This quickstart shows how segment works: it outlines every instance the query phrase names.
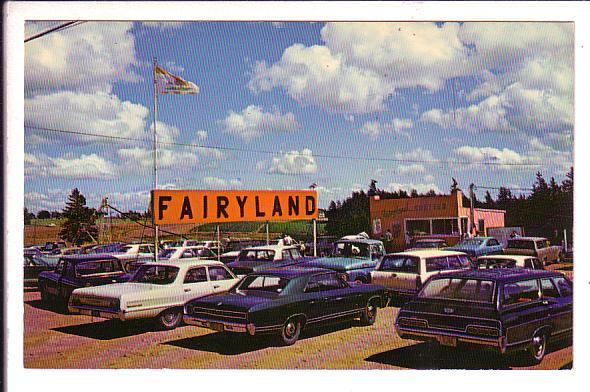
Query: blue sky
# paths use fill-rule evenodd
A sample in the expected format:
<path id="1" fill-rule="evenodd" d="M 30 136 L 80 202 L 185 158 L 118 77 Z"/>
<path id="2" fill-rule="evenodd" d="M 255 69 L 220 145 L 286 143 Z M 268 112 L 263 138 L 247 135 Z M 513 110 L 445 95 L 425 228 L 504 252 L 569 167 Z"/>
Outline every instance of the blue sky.
<path id="1" fill-rule="evenodd" d="M 160 187 L 184 189 L 278 189 L 305 188 L 317 182 L 321 207 L 326 207 L 332 199 L 342 199 L 377 178 L 379 188 L 448 192 L 453 176 L 465 190 L 470 182 L 483 186 L 530 187 L 536 170 L 561 181 L 573 161 L 573 124 L 574 46 L 573 23 L 334 23 L 206 22 L 184 23 L 89 22 L 35 40 L 25 44 L 25 206 L 33 211 L 62 209 L 69 190 L 77 186 L 87 197 L 89 205 L 97 207 L 101 198 L 108 195 L 113 206 L 123 209 L 146 210 L 153 181 L 151 162 L 152 84 L 152 58 L 156 56 L 161 67 L 201 86 L 199 95 L 159 95 L 158 100 L 158 131 L 160 139 Z M 113 140 L 37 130 L 32 127 L 37 127 L 129 138 L 134 140 Z M 26 23 L 26 36 L 58 23 Z M 193 144 L 187 147 L 164 142 Z"/>

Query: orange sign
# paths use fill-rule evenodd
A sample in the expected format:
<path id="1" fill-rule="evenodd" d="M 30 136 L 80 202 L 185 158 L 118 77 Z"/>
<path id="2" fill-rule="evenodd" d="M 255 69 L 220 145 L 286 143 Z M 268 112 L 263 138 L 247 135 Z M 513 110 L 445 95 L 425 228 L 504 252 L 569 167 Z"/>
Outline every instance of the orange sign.
<path id="1" fill-rule="evenodd" d="M 246 221 L 283 221 L 316 219 L 318 214 L 317 203 L 317 194 L 315 190 L 276 191 L 260 190 L 152 190 L 153 224 L 179 224 L 216 223 Z"/>

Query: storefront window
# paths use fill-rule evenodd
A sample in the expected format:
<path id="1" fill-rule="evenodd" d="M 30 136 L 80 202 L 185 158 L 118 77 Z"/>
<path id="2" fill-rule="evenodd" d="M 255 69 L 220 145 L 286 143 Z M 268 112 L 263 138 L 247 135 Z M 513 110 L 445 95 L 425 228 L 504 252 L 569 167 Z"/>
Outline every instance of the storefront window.
<path id="1" fill-rule="evenodd" d="M 406 229 L 408 233 L 412 236 L 423 235 L 427 235 L 431 234 L 430 231 L 430 220 L 407 220 L 406 223 Z"/>
<path id="2" fill-rule="evenodd" d="M 458 234 L 459 230 L 458 229 L 458 224 L 457 219 L 432 219 L 432 228 L 433 234 L 446 234 L 444 235 Z"/>

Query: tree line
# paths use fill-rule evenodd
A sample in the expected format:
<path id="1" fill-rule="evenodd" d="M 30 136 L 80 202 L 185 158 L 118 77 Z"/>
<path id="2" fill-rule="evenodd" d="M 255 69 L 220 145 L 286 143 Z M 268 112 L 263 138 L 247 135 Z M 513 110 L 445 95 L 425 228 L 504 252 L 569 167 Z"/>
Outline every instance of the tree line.
<path id="1" fill-rule="evenodd" d="M 481 208 L 489 208 L 505 210 L 505 227 L 523 227 L 526 235 L 546 237 L 555 243 L 562 243 L 564 229 L 567 230 L 568 242 L 572 243 L 573 235 L 573 192 L 574 174 L 572 166 L 561 183 L 552 176 L 548 183 L 541 173 L 537 172 L 529 195 L 522 194 L 516 195 L 507 187 L 500 187 L 495 199 L 487 189 L 483 202 L 474 197 L 474 207 Z M 345 235 L 364 231 L 368 233 L 371 228 L 369 213 L 369 198 L 374 195 L 378 195 L 382 199 L 395 199 L 415 197 L 425 197 L 438 195 L 433 189 L 421 194 L 414 189 L 409 192 L 402 190 L 391 192 L 376 188 L 376 181 L 372 180 L 366 193 L 364 190 L 352 192 L 351 196 L 342 201 L 331 201 L 326 214 L 328 221 L 326 225 L 327 234 L 339 237 Z M 470 201 L 464 193 L 463 202 L 464 207 L 469 207 Z"/>

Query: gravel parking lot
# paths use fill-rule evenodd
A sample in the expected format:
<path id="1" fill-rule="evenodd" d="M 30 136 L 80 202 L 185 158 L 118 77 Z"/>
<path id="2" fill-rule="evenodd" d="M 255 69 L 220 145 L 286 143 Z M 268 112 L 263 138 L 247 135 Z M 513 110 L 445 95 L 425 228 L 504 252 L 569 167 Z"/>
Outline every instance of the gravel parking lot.
<path id="1" fill-rule="evenodd" d="M 197 327 L 184 326 L 172 331 L 155 331 L 148 322 L 119 323 L 87 316 L 61 314 L 42 305 L 39 292 L 24 292 L 24 367 L 29 368 L 139 368 L 290 369 L 527 369 L 517 358 L 504 359 L 494 353 L 471 350 L 459 351 L 439 348 L 434 344 L 403 340 L 394 333 L 393 324 L 399 308 L 393 307 L 381 309 L 376 324 L 370 327 L 364 327 L 353 321 L 336 324 L 306 332 L 295 345 L 288 347 L 275 346 L 272 339 L 247 340 L 239 337 L 228 339 L 225 335 Z M 531 369 L 567 369 L 572 367 L 572 348 L 567 341 L 549 346 L 549 353 L 541 364 Z"/>

